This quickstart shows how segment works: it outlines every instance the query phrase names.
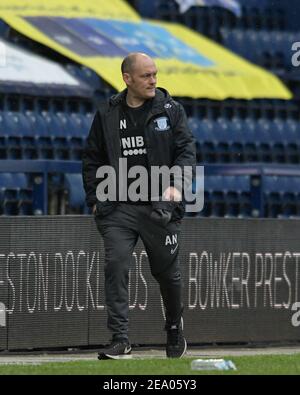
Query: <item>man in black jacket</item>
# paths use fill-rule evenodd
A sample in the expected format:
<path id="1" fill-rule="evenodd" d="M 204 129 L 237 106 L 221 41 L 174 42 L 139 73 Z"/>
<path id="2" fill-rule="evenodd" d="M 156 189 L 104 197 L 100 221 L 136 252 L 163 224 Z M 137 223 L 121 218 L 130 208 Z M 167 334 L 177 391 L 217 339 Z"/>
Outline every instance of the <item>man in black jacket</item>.
<path id="1" fill-rule="evenodd" d="M 158 281 L 166 312 L 166 324 L 167 338 L 166 353 L 167 357 L 178 358 L 185 354 L 186 348 L 186 341 L 183 335 L 183 322 L 182 283 L 178 259 L 179 247 L 180 223 L 184 214 L 183 193 L 183 180 L 186 185 L 191 182 L 191 173 L 175 172 L 170 176 L 170 185 L 163 189 L 165 184 L 158 183 L 159 187 L 153 193 L 152 188 L 153 179 L 152 170 L 157 167 L 182 169 L 195 166 L 195 141 L 187 125 L 186 116 L 183 108 L 178 102 L 174 101 L 164 89 L 156 88 L 157 70 L 155 63 L 149 56 L 141 53 L 131 53 L 123 60 L 121 68 L 123 79 L 127 88 L 99 107 L 91 127 L 83 157 L 83 177 L 87 204 L 92 207 L 98 229 L 104 240 L 105 252 L 105 297 L 108 318 L 107 325 L 112 334 L 112 344 L 99 352 L 99 359 L 117 359 L 132 352 L 128 336 L 128 274 L 133 251 L 139 237 L 143 241 L 149 260 L 152 275 Z M 150 177 L 136 188 L 138 179 L 128 175 L 136 169 L 144 169 Z M 116 176 L 105 182 L 104 174 L 109 167 Z"/>

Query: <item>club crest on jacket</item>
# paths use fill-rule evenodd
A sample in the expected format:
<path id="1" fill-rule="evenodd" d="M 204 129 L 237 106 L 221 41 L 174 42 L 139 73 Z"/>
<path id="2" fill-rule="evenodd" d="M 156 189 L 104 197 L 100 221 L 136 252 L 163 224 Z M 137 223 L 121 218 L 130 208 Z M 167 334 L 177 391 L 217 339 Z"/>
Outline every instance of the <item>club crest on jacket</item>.
<path id="1" fill-rule="evenodd" d="M 155 128 L 155 130 L 160 131 L 166 131 L 170 129 L 170 125 L 168 123 L 168 118 L 166 117 L 160 117 L 153 121 L 158 125 Z"/>

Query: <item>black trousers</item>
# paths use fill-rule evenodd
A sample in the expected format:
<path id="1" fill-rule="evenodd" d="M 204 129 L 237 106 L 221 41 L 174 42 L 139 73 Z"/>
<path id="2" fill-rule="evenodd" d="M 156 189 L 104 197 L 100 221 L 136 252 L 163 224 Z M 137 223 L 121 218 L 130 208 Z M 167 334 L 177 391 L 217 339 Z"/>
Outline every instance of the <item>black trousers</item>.
<path id="1" fill-rule="evenodd" d="M 179 324 L 183 312 L 182 295 L 182 282 L 178 259 L 181 222 L 171 222 L 165 225 L 153 220 L 150 216 L 152 211 L 152 205 L 133 205 L 120 203 L 112 213 L 101 219 L 96 217 L 97 227 L 104 240 L 105 254 L 105 299 L 107 310 L 107 324 L 113 338 L 128 338 L 128 315 L 129 311 L 128 290 L 129 272 L 133 251 L 139 237 L 142 239 L 149 259 L 151 273 L 158 282 L 166 311 L 166 328 Z"/>

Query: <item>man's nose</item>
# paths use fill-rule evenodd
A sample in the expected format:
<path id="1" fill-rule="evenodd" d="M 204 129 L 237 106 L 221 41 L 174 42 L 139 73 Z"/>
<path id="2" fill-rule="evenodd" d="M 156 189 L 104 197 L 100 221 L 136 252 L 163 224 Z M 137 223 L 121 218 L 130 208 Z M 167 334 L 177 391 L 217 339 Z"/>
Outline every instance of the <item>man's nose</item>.
<path id="1" fill-rule="evenodd" d="M 150 79 L 150 83 L 153 84 L 151 85 L 156 84 L 156 77 L 155 76 L 151 76 Z"/>

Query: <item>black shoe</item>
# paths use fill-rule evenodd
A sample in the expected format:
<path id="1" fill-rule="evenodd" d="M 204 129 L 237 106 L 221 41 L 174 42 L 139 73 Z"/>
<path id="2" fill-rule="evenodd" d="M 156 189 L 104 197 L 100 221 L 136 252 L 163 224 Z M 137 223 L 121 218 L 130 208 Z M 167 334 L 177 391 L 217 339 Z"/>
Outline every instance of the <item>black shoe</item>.
<path id="1" fill-rule="evenodd" d="M 168 358 L 181 358 L 185 353 L 187 348 L 187 344 L 186 340 L 183 335 L 183 319 L 181 319 L 181 323 L 178 325 L 171 326 L 171 327 L 167 329 L 167 337 L 166 354 Z"/>
<path id="2" fill-rule="evenodd" d="M 107 359 L 123 359 L 130 358 L 131 351 L 131 347 L 128 341 L 124 340 L 114 340 L 110 345 L 104 349 L 99 351 L 98 355 L 98 359 L 100 360 Z"/>

